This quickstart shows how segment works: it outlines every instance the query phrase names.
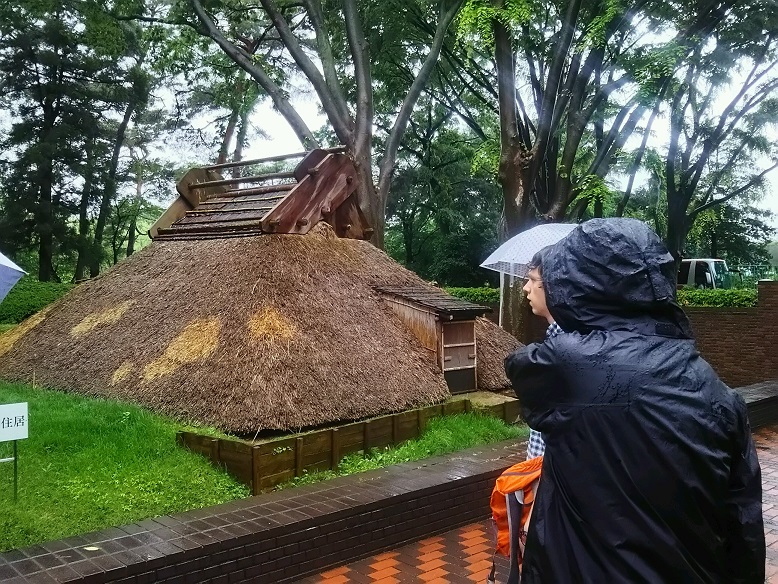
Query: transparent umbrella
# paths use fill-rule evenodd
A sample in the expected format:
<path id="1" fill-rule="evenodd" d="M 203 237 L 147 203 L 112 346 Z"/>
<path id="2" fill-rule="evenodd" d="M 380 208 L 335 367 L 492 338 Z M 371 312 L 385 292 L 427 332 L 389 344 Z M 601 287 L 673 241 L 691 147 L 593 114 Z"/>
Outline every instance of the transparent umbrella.
<path id="1" fill-rule="evenodd" d="M 2 301 L 11 289 L 26 272 L 19 267 L 13 262 L 1 253 L 0 254 L 0 301 Z"/>
<path id="2" fill-rule="evenodd" d="M 576 228 L 578 224 L 549 223 L 536 226 L 518 234 L 501 245 L 480 265 L 482 267 L 520 278 L 526 278 L 529 265 L 533 256 L 542 249 L 559 241 Z"/>

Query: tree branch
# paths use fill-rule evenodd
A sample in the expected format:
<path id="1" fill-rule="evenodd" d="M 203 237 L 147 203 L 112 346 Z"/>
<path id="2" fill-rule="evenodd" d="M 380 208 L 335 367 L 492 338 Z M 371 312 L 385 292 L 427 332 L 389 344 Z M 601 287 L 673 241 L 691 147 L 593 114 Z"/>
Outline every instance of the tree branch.
<path id="1" fill-rule="evenodd" d="M 533 189 L 540 166 L 546 157 L 552 126 L 552 117 L 561 79 L 563 68 L 573 37 L 580 7 L 582 0 L 571 0 L 567 12 L 563 21 L 560 35 L 556 45 L 544 93 L 538 124 L 538 132 L 533 154 L 530 170 L 530 178 L 529 191 Z"/>
<path id="2" fill-rule="evenodd" d="M 214 40 L 227 55 L 247 72 L 267 93 L 271 98 L 276 109 L 285 119 L 297 136 L 304 148 L 318 147 L 318 143 L 311 131 L 288 100 L 281 89 L 268 75 L 261 67 L 253 63 L 247 54 L 227 40 L 204 9 L 200 0 L 189 0 L 198 18 L 205 30 L 207 36 Z"/>
<path id="3" fill-rule="evenodd" d="M 370 68 L 368 45 L 364 35 L 362 23 L 355 0 L 344 0 L 344 17 L 348 42 L 354 65 L 354 72 L 357 94 L 355 135 L 352 144 L 353 149 L 362 156 L 368 156 L 370 151 L 372 139 L 372 127 L 374 115 L 373 104 L 372 79 Z"/>
<path id="4" fill-rule="evenodd" d="M 647 123 L 640 146 L 633 162 L 630 168 L 628 183 L 624 193 L 617 206 L 615 216 L 622 217 L 627 204 L 630 199 L 636 175 L 642 161 L 643 156 L 647 147 L 647 143 L 649 138 L 652 125 L 659 112 L 662 102 L 661 100 L 657 100 Z"/>
<path id="5" fill-rule="evenodd" d="M 387 142 L 380 166 L 378 192 L 382 198 L 387 196 L 393 172 L 398 147 L 414 107 L 437 62 L 448 28 L 460 9 L 464 0 L 453 0 L 447 8 L 442 7 L 435 35 L 430 46 L 429 52 L 425 58 L 420 69 L 403 102 Z"/>
<path id="6" fill-rule="evenodd" d="M 304 51 L 299 42 L 273 0 L 259 0 L 270 18 L 284 45 L 302 72 L 311 83 L 318 96 L 338 138 L 344 143 L 349 143 L 353 126 L 353 122 L 350 118 L 342 92 L 339 97 L 332 92 L 327 81 Z M 320 36 L 317 31 L 317 42 Z"/>
<path id="7" fill-rule="evenodd" d="M 727 195 L 721 198 L 712 200 L 695 208 L 695 209 L 688 214 L 688 218 L 692 219 L 705 210 L 720 204 L 738 196 L 755 185 L 761 182 L 765 175 L 766 175 L 778 167 L 778 161 L 775 161 L 773 165 L 765 169 L 759 174 L 754 176 L 744 185 L 733 191 Z"/>

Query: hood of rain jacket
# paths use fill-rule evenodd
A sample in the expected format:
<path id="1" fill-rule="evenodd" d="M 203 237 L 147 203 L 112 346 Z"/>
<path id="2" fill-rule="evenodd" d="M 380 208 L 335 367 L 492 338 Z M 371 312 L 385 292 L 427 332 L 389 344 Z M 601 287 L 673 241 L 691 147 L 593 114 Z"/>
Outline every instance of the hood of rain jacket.
<path id="1" fill-rule="evenodd" d="M 522 348 L 506 358 L 506 371 L 520 400 L 527 424 L 543 433 L 546 449 L 541 481 L 526 547 L 522 584 L 584 582 L 694 582 L 705 583 L 764 582 L 765 548 L 761 507 L 761 476 L 743 399 L 724 385 L 694 347 L 689 322 L 675 300 L 675 262 L 655 233 L 642 222 L 628 219 L 589 220 L 543 253 L 542 271 L 548 309 L 565 333 Z"/>

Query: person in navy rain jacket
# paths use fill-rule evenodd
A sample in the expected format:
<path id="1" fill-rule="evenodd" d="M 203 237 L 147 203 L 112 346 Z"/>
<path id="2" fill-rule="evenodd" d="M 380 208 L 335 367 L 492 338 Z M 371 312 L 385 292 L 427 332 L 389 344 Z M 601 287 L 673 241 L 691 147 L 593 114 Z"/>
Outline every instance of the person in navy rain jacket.
<path id="1" fill-rule="evenodd" d="M 519 349 L 506 358 L 506 372 L 519 396 L 527 424 L 543 433 L 546 445 L 541 479 L 529 529 L 522 571 L 522 584 L 615 583 L 764 583 L 765 573 L 765 543 L 761 505 L 761 473 L 743 399 L 726 386 L 697 352 L 688 321 L 675 299 L 675 261 L 656 234 L 644 223 L 631 219 L 592 219 L 543 253 L 543 285 L 549 312 L 564 332 Z"/>

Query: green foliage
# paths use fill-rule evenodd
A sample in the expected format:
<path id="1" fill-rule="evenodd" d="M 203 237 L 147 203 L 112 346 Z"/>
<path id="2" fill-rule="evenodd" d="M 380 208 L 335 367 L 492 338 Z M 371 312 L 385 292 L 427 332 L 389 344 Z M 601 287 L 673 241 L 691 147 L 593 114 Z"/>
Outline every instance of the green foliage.
<path id="1" fill-rule="evenodd" d="M 181 425 L 152 414 L 138 407 L 111 401 L 85 398 L 18 384 L 0 383 L 0 403 L 29 402 L 29 438 L 18 443 L 19 467 L 19 502 L 13 503 L 12 474 L 5 464 L 0 477 L 0 551 L 153 517 L 216 504 L 248 496 L 248 489 L 212 466 L 203 458 L 176 446 L 175 434 Z M 0 444 L 0 456 L 8 456 L 9 444 Z"/>
<path id="2" fill-rule="evenodd" d="M 476 174 L 482 172 L 489 173 L 493 175 L 497 174 L 499 167 L 500 145 L 498 141 L 494 139 L 488 139 L 481 143 L 476 150 L 473 157 L 473 162 L 471 168 L 471 173 Z"/>
<path id="3" fill-rule="evenodd" d="M 685 306 L 731 307 L 752 307 L 756 306 L 757 300 L 757 291 L 754 289 L 704 289 L 684 288 L 677 291 L 677 298 L 680 305 Z"/>
<path id="4" fill-rule="evenodd" d="M 24 276 L 11 290 L 4 300 L 0 304 L 0 323 L 10 324 L 19 323 L 62 296 L 72 289 L 72 284 L 49 282 L 40 282 L 31 276 Z"/>
<path id="5" fill-rule="evenodd" d="M 750 204 L 747 198 L 741 202 L 731 201 L 710 209 L 698 214 L 687 236 L 685 257 L 712 257 L 725 259 L 731 269 L 737 265 L 755 265 L 768 264 L 770 260 L 767 244 L 777 231 L 767 223 L 773 217 L 772 213 Z"/>
<path id="6" fill-rule="evenodd" d="M 341 461 L 337 471 L 328 471 L 305 474 L 277 487 L 279 489 L 318 482 L 332 478 L 417 460 L 504 440 L 526 436 L 528 430 L 523 426 L 512 426 L 497 418 L 476 413 L 468 413 L 431 419 L 422 436 L 398 446 L 381 449 L 373 449 L 367 454 L 357 453 L 346 456 Z"/>
<path id="7" fill-rule="evenodd" d="M 497 225 L 500 213 L 500 193 L 491 173 L 485 170 L 473 171 L 476 138 L 455 126 L 446 110 L 432 101 L 421 100 L 427 111 L 422 109 L 413 116 L 399 156 L 400 166 L 397 170 L 387 205 L 385 248 L 390 255 L 425 278 L 449 285 L 462 286 L 482 285 L 495 277 L 479 268 L 479 264 L 497 245 Z"/>
<path id="8" fill-rule="evenodd" d="M 594 16 L 589 24 L 585 34 L 587 40 L 595 46 L 604 46 L 607 40 L 607 28 L 612 25 L 614 20 L 620 19 L 625 12 L 626 8 L 626 3 L 622 0 L 604 0 L 602 11 Z"/>
<path id="9" fill-rule="evenodd" d="M 486 287 L 471 288 L 459 287 L 448 287 L 444 289 L 453 296 L 475 303 L 492 303 L 499 302 L 500 295 L 499 293 L 499 289 Z"/>
<path id="10" fill-rule="evenodd" d="M 458 19 L 458 32 L 461 38 L 473 38 L 490 47 L 494 45 L 493 28 L 493 20 L 499 20 L 509 27 L 516 26 L 528 21 L 532 15 L 532 6 L 530 0 L 505 0 L 501 6 L 490 0 L 467 0 L 460 11 Z"/>

